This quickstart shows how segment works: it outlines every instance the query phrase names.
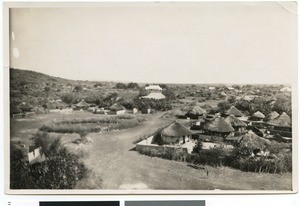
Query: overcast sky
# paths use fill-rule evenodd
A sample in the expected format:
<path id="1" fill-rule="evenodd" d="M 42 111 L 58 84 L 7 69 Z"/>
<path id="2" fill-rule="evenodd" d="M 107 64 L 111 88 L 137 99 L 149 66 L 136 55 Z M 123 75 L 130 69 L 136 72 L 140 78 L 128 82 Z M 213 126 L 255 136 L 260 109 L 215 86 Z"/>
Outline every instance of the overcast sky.
<path id="1" fill-rule="evenodd" d="M 10 18 L 11 50 L 11 67 L 36 71 L 63 78 L 83 80 L 93 80 L 180 83 L 290 83 L 297 69 L 297 19 L 295 2 L 285 3 L 268 2 L 262 3 L 196 3 L 189 4 L 177 3 L 101 4 L 88 8 L 40 8 L 12 9 Z"/>

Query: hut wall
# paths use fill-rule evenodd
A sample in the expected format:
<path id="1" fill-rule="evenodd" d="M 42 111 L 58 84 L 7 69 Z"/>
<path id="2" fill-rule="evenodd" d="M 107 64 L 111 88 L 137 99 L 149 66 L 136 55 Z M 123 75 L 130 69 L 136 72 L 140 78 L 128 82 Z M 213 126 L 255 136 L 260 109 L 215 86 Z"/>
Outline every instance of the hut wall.
<path id="1" fill-rule="evenodd" d="M 150 151 L 154 153 L 163 153 L 168 152 L 173 153 L 178 152 L 178 150 L 186 154 L 188 154 L 188 152 L 187 148 L 182 148 L 184 147 L 179 148 L 171 146 L 166 145 L 162 146 L 151 144 L 139 144 L 139 142 L 136 146 L 136 150 L 140 152 Z"/>
<path id="2" fill-rule="evenodd" d="M 118 115 L 125 114 L 126 110 L 118 110 L 120 111 L 116 111 L 116 115 Z"/>
<path id="3" fill-rule="evenodd" d="M 164 142 L 168 144 L 175 144 L 175 143 L 179 144 L 177 143 L 181 144 L 183 143 L 183 139 L 185 139 L 185 141 L 188 141 L 189 138 L 187 136 L 183 137 L 174 137 L 162 136 L 163 143 Z"/>
<path id="4" fill-rule="evenodd" d="M 13 114 L 13 116 L 11 117 L 16 118 L 22 118 L 22 113 L 18 113 L 20 114 Z"/>

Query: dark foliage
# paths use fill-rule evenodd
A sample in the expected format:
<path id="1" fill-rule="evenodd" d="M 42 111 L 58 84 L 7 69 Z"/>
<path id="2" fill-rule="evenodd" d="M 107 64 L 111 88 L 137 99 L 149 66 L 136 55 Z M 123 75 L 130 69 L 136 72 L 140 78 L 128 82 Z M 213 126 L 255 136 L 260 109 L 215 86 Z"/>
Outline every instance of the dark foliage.
<path id="1" fill-rule="evenodd" d="M 69 153 L 63 146 L 62 148 L 60 144 L 56 139 L 45 149 L 42 148 L 45 153 L 46 157 L 46 161 L 29 165 L 25 159 L 24 154 L 21 150 L 17 149 L 13 150 L 11 154 L 11 162 L 10 185 L 11 189 L 73 189 L 77 181 L 85 177 L 87 170 L 84 164 L 79 161 L 79 157 L 77 155 Z M 40 142 L 36 144 L 40 146 L 46 145 Z M 47 137 L 43 135 L 42 137 L 47 139 Z"/>

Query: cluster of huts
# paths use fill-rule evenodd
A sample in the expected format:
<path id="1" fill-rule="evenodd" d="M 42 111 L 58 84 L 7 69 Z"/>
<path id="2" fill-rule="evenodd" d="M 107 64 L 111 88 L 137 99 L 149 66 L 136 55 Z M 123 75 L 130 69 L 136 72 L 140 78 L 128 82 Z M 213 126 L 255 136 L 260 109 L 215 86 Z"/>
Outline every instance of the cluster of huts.
<path id="1" fill-rule="evenodd" d="M 143 146 L 147 147 L 151 145 L 153 150 L 162 147 L 170 146 L 187 148 L 187 150 L 191 152 L 197 141 L 201 141 L 204 149 L 210 149 L 221 144 L 232 148 L 233 142 L 238 142 L 241 144 L 248 144 L 263 145 L 271 140 L 283 142 L 292 142 L 292 130 L 291 119 L 284 111 L 281 115 L 274 111 L 266 116 L 259 111 L 255 112 L 250 116 L 244 116 L 244 114 L 234 106 L 231 107 L 226 111 L 222 113 L 210 114 L 204 109 L 199 106 L 195 106 L 186 112 L 176 112 L 178 118 L 193 119 L 185 122 L 193 122 L 192 125 L 186 126 L 176 121 L 158 131 L 157 133 L 150 137 L 149 141 L 143 141 L 136 147 L 142 150 Z M 263 147 L 258 146 L 257 150 L 257 154 L 264 152 L 260 149 Z"/>

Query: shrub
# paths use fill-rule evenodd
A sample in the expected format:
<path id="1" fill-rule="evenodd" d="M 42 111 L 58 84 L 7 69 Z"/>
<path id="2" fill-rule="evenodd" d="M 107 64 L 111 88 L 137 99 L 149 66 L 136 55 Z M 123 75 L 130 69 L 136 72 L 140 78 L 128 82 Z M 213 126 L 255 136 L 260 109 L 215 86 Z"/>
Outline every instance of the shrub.
<path id="1" fill-rule="evenodd" d="M 35 140 L 35 147 L 41 147 L 42 152 L 46 157 L 46 161 L 29 165 L 27 161 L 24 160 L 25 156 L 23 152 L 17 149 L 12 150 L 11 158 L 11 162 L 10 185 L 11 189 L 73 189 L 77 181 L 85 177 L 87 170 L 84 164 L 79 161 L 79 157 L 77 155 L 69 153 L 65 148 L 61 146 L 59 140 L 55 139 L 50 139 L 45 133 L 41 133 L 35 137 L 40 140 Z"/>

